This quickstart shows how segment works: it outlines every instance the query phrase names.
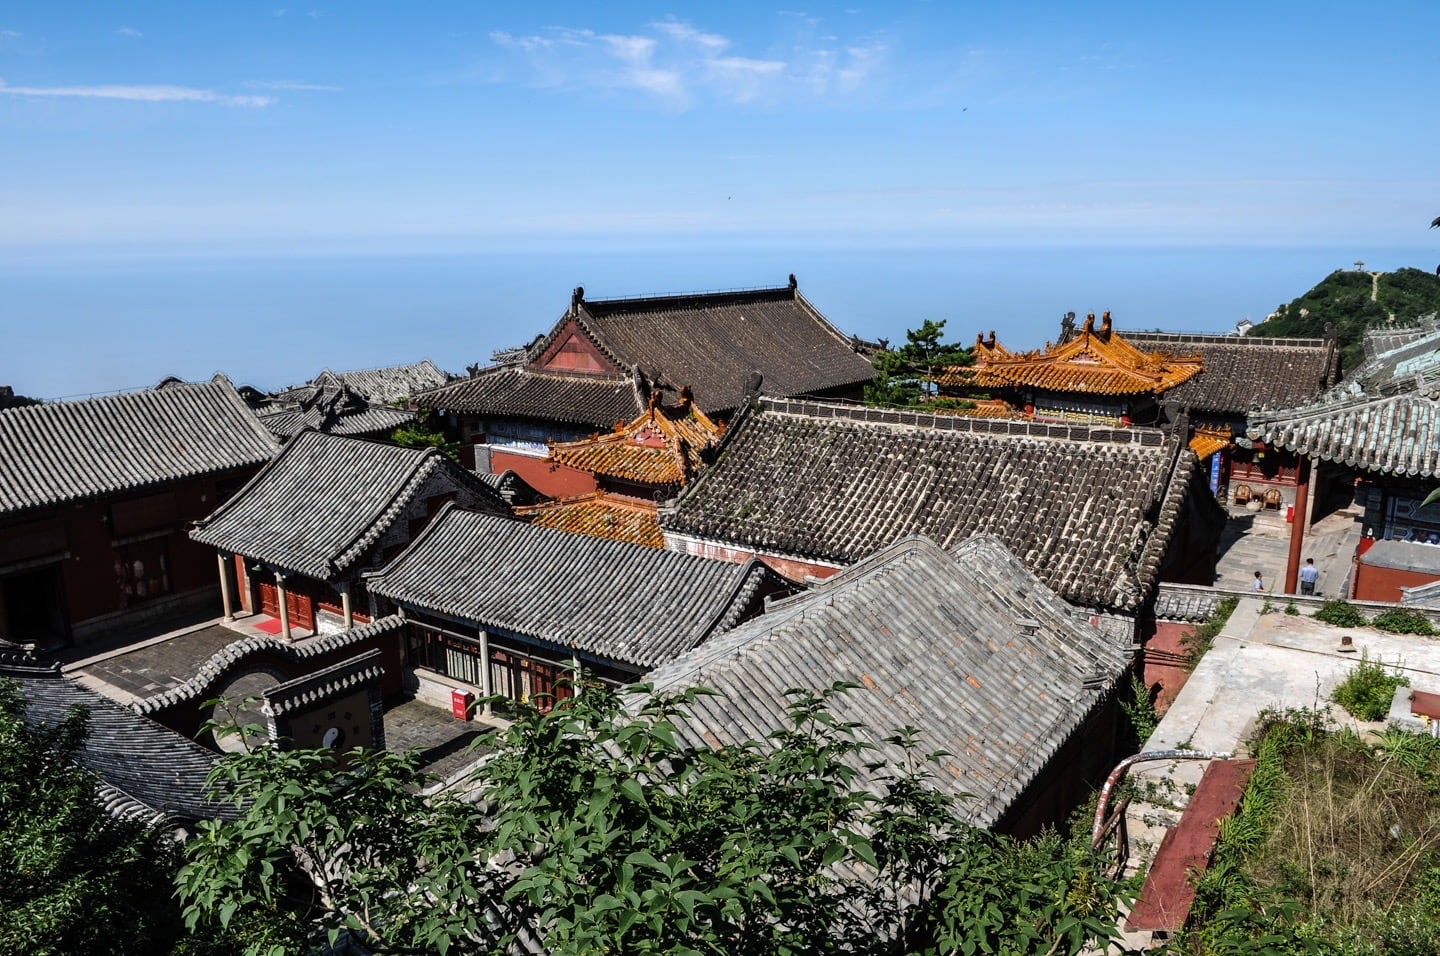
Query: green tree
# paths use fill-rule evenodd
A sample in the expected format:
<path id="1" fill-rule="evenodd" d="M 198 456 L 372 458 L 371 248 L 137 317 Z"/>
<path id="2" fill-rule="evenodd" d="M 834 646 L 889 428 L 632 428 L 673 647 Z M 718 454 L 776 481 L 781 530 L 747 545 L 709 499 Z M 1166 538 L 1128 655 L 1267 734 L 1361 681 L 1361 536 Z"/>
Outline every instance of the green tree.
<path id="1" fill-rule="evenodd" d="M 177 858 L 168 837 L 140 823 L 121 821 L 111 816 L 98 801 L 96 779 L 78 763 L 87 735 L 87 716 L 83 709 L 74 709 L 60 725 L 34 727 L 23 720 L 24 704 L 16 683 L 0 679 L 0 952 L 8 954 L 163 953 L 187 945 L 171 881 Z"/>
<path id="2" fill-rule="evenodd" d="M 493 748 L 464 787 L 474 803 L 445 792 L 421 798 L 413 757 L 359 752 L 342 766 L 327 752 L 261 750 L 229 757 L 220 775 L 245 811 L 240 821 L 210 825 L 190 847 L 180 883 L 188 918 L 198 928 L 251 912 L 264 915 L 250 951 L 295 948 L 320 933 L 356 932 L 371 952 L 502 952 L 518 936 L 537 934 L 552 953 L 936 953 L 1070 954 L 1114 934 L 1116 891 L 1087 852 L 1067 848 L 1055 837 L 1023 844 L 961 825 L 953 801 L 928 784 L 934 761 L 916 751 L 913 730 L 893 737 L 909 756 L 902 766 L 871 765 L 883 792 L 875 795 L 856 785 L 856 774 L 872 757 L 856 726 L 836 720 L 828 702 L 841 685 L 823 693 L 792 692 L 787 724 L 763 740 L 720 749 L 685 747 L 679 730 L 687 704 L 705 690 L 664 697 L 641 687 L 622 695 L 592 686 L 544 715 L 528 708 L 486 745 Z"/>
<path id="3" fill-rule="evenodd" d="M 442 429 L 433 424 L 429 410 L 424 410 L 420 414 L 414 423 L 396 428 L 391 435 L 391 441 L 403 447 L 424 449 L 434 447 L 453 460 L 459 461 L 460 446 L 458 441 L 448 438 Z"/>
<path id="4" fill-rule="evenodd" d="M 920 404 L 935 393 L 935 382 L 946 367 L 967 366 L 974 364 L 974 350 L 942 341 L 946 320 L 935 321 L 926 319 L 919 328 L 906 331 L 906 344 L 895 350 L 881 349 L 871 361 L 877 371 L 876 379 L 866 387 L 865 399 L 868 404 L 905 406 Z"/>

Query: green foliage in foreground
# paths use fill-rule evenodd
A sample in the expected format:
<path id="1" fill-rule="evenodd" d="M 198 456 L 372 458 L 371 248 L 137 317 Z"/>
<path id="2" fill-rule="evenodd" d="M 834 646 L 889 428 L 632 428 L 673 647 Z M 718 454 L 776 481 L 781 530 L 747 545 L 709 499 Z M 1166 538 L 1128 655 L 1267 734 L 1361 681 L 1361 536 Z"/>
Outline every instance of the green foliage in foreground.
<path id="1" fill-rule="evenodd" d="M 856 768 L 875 756 L 829 708 L 830 693 L 791 692 L 788 725 L 763 740 L 725 749 L 690 748 L 679 738 L 679 717 L 699 692 L 660 697 L 641 687 L 625 697 L 594 687 L 543 715 L 528 709 L 488 744 L 495 749 L 469 782 L 470 803 L 445 792 L 422 799 L 413 756 L 361 751 L 341 768 L 328 752 L 259 750 L 229 757 L 218 775 L 245 809 L 238 823 L 209 825 L 190 846 L 180 885 L 191 925 L 201 929 L 252 914 L 252 953 L 292 951 L 318 934 L 356 933 L 371 952 L 503 952 L 514 938 L 538 931 L 552 953 L 890 954 L 911 953 L 1073 954 L 1114 934 L 1118 893 L 1087 849 L 1069 847 L 1053 836 L 1022 843 L 960 825 L 953 800 L 929 786 L 936 762 L 916 752 L 912 731 L 890 739 L 907 756 L 899 765 L 874 765 L 885 792 L 872 796 L 855 786 Z"/>
<path id="2" fill-rule="evenodd" d="M 95 778 L 77 764 L 87 733 L 87 715 L 78 709 L 57 726 L 36 729 L 23 721 L 23 704 L 15 683 L 0 679 L 0 951 L 6 954 L 167 953 L 183 943 L 182 924 L 170 882 L 177 855 L 167 837 L 138 823 L 120 821 L 110 816 L 97 799 Z"/>
<path id="3" fill-rule="evenodd" d="M 1213 864 L 1199 880 L 1191 930 L 1163 950 L 1176 956 L 1230 956 L 1234 954 L 1300 956 L 1435 956 L 1440 938 L 1440 832 L 1440 741 L 1391 729 L 1374 746 L 1351 731 L 1334 731 L 1314 712 L 1298 711 L 1262 717 L 1263 730 L 1253 749 L 1258 761 L 1238 814 L 1223 822 Z"/>
<path id="4" fill-rule="evenodd" d="M 1395 691 L 1399 686 L 1409 686 L 1409 679 L 1400 674 L 1392 672 L 1379 662 L 1370 660 L 1366 653 L 1332 694 L 1332 699 L 1357 719 L 1372 721 L 1384 720 L 1388 715 Z"/>

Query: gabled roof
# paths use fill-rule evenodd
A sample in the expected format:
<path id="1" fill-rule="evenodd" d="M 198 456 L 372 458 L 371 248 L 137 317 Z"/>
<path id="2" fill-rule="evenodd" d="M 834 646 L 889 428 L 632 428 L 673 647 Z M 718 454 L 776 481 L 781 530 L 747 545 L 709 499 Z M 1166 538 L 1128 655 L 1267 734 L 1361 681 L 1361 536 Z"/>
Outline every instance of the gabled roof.
<path id="1" fill-rule="evenodd" d="M 408 548 L 382 570 L 366 576 L 368 589 L 400 604 L 476 624 L 494 632 L 535 640 L 594 657 L 641 667 L 653 667 L 735 624 L 763 584 L 777 578 L 755 560 L 742 565 L 559 531 L 446 506 Z"/>
<path id="2" fill-rule="evenodd" d="M 601 376 L 536 370 L 523 365 L 501 365 L 478 371 L 475 375 L 414 396 L 412 400 L 418 407 L 462 413 L 536 419 L 606 429 L 633 418 L 643 410 L 645 403 L 633 377 L 609 375 Z"/>
<path id="3" fill-rule="evenodd" d="M 63 722 L 72 707 L 84 707 L 89 713 L 89 733 L 80 762 L 102 781 L 102 798 L 116 816 L 150 820 L 158 815 L 173 820 L 197 820 L 235 816 L 234 805 L 214 803 L 206 798 L 206 777 L 216 761 L 216 755 L 171 730 L 61 676 L 27 676 L 0 674 L 16 681 L 25 704 L 26 721 L 53 726 Z"/>
<path id="4" fill-rule="evenodd" d="M 169 482 L 257 465 L 270 459 L 278 449 L 276 443 L 228 382 L 219 376 L 215 381 L 80 400 L 0 410 L 0 515 L 139 490 Z"/>
<path id="5" fill-rule="evenodd" d="M 758 552 L 842 564 L 851 563 L 904 536 L 924 533 L 948 547 L 975 534 L 995 534 L 1049 587 L 1077 604 L 1134 609 L 1153 587 L 1197 462 L 1180 437 L 1153 429 L 1052 425 L 764 398 L 732 423 L 714 464 L 659 513 L 665 535 L 717 542 Z"/>
<path id="6" fill-rule="evenodd" d="M 279 569 L 327 581 L 354 564 L 402 515 L 426 483 L 437 476 L 484 506 L 502 513 L 508 510 L 495 491 L 435 449 L 418 450 L 305 431 L 227 502 L 197 525 L 190 537 L 226 552 L 252 557 Z"/>
<path id="7" fill-rule="evenodd" d="M 1147 332 L 1125 333 L 1135 347 L 1163 353 L 1198 352 L 1204 371 L 1165 392 L 1165 400 L 1197 412 L 1243 417 L 1252 405 L 1267 406 L 1291 405 L 1311 400 L 1338 378 L 1339 352 L 1334 340 Z"/>
<path id="8" fill-rule="evenodd" d="M 703 467 L 703 457 L 718 441 L 723 429 L 697 408 L 684 391 L 678 405 L 661 404 L 659 391 L 651 394 L 647 409 L 638 417 L 616 428 L 610 434 L 573 442 L 550 444 L 548 457 L 551 461 L 599 476 L 655 486 L 676 486 L 682 484 Z"/>
<path id="9" fill-rule="evenodd" d="M 843 335 L 801 295 L 793 278 L 790 284 L 779 288 L 586 301 L 583 289 L 574 290 L 571 306 L 549 332 L 513 356 L 514 362 L 479 371 L 469 379 L 414 397 L 419 406 L 469 413 L 515 416 L 607 427 L 633 418 L 645 407 L 645 397 L 636 391 L 632 400 L 618 384 L 643 378 L 672 389 L 690 385 L 696 404 L 708 414 L 724 413 L 740 406 L 750 375 L 761 372 L 767 392 L 785 395 L 803 395 L 856 386 L 873 379 L 875 373 L 860 341 Z M 593 369 L 557 366 L 555 352 L 578 338 L 597 359 Z"/>
<path id="10" fill-rule="evenodd" d="M 1081 331 L 1068 340 L 1041 350 L 1019 353 L 1010 352 L 996 341 L 993 331 L 988 342 L 978 335 L 975 347 L 975 366 L 948 368 L 939 380 L 943 386 L 984 388 L 1029 387 L 1046 391 L 1114 395 L 1159 395 L 1200 373 L 1201 361 L 1198 355 L 1175 356 L 1164 352 L 1144 352 L 1112 329 L 1108 311 L 1097 330 L 1093 314 L 1088 316 Z"/>
<path id="11" fill-rule="evenodd" d="M 679 732 L 693 745 L 724 746 L 761 738 L 785 726 L 786 688 L 823 690 L 842 680 L 859 686 L 832 699 L 834 718 L 864 724 L 864 740 L 875 747 L 856 759 L 862 785 L 879 788 L 862 764 L 882 760 L 897 767 L 907 755 L 886 737 L 905 727 L 918 728 L 918 753 L 944 752 L 933 779 L 936 788 L 962 798 L 957 805 L 974 826 L 995 826 L 1109 692 L 1130 661 L 1128 649 L 1082 621 L 994 537 L 970 538 L 948 553 L 926 537 L 906 537 L 794 597 L 772 603 L 763 615 L 651 672 L 646 678 L 662 693 L 703 685 L 719 692 L 687 704 L 689 718 L 677 720 Z"/>
<path id="12" fill-rule="evenodd" d="M 842 334 L 803 297 L 793 279 L 788 286 L 756 290 L 589 301 L 578 295 L 573 311 L 593 337 L 623 367 L 637 367 L 673 387 L 689 384 L 699 407 L 710 413 L 727 411 L 741 405 L 747 379 L 756 369 L 762 373 L 767 393 L 791 396 L 805 395 L 871 381 L 876 373 L 857 341 Z"/>
<path id="13" fill-rule="evenodd" d="M 513 507 L 514 515 L 536 526 L 572 533 L 588 535 L 663 550 L 664 537 L 659 525 L 656 504 L 596 491 L 589 494 L 563 498 L 531 506 Z"/>

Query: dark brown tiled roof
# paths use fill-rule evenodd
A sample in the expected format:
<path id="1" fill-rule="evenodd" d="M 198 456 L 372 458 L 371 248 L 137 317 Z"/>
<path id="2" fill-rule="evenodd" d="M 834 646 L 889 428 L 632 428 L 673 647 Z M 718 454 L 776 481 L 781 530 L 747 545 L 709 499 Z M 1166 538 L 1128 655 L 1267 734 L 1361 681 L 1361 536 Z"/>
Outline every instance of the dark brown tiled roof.
<path id="1" fill-rule="evenodd" d="M 763 583 L 774 576 L 755 560 L 742 565 L 542 528 L 519 521 L 445 507 L 404 553 L 382 570 L 366 576 L 369 590 L 401 604 L 477 624 L 491 631 L 547 643 L 609 661 L 651 668 L 735 624 Z"/>
<path id="2" fill-rule="evenodd" d="M 854 758 L 862 785 L 880 787 L 864 764 L 879 761 L 900 767 L 910 756 L 888 737 L 905 726 L 918 728 L 918 753 L 940 752 L 932 781 L 939 790 L 961 798 L 957 805 L 973 826 L 996 826 L 1109 692 L 1130 661 L 1129 648 L 1086 623 L 1053 592 L 1044 587 L 995 537 L 971 538 L 948 553 L 926 537 L 900 540 L 797 596 L 771 604 L 766 613 L 646 675 L 660 693 L 701 686 L 718 691 L 718 696 L 701 696 L 687 705 L 689 719 L 677 721 L 681 735 L 692 745 L 725 746 L 763 738 L 786 726 L 787 688 L 820 691 L 842 681 L 856 685 L 831 702 L 835 719 L 862 723 L 861 739 L 873 747 Z"/>
<path id="3" fill-rule="evenodd" d="M 630 377 L 558 373 L 530 369 L 524 366 L 502 365 L 480 371 L 475 377 L 457 380 L 448 385 L 412 396 L 417 407 L 463 413 L 548 420 L 608 430 L 618 423 L 632 420 L 646 406 Z"/>
<path id="4" fill-rule="evenodd" d="M 14 513 L 78 500 L 131 491 L 167 482 L 257 465 L 270 459 L 278 449 L 274 440 L 228 382 L 222 379 L 202 384 L 176 384 L 166 388 L 74 401 L 0 410 L 0 514 Z"/>
<path id="5" fill-rule="evenodd" d="M 1138 332 L 1125 334 L 1138 347 L 1154 351 L 1201 353 L 1204 370 L 1197 376 L 1165 392 L 1164 399 L 1197 412 L 1243 417 L 1253 403 L 1270 407 L 1310 401 L 1328 386 L 1338 372 L 1338 349 L 1324 339 L 1282 339 L 1213 335 Z"/>
<path id="6" fill-rule="evenodd" d="M 597 341 L 625 367 L 638 366 L 672 387 L 691 386 L 698 406 L 711 414 L 739 407 L 748 377 L 757 369 L 763 374 L 766 393 L 795 396 L 811 394 L 870 381 L 876 375 L 870 362 L 792 286 L 741 292 L 587 301 L 580 301 L 579 319 Z"/>
<path id="7" fill-rule="evenodd" d="M 190 537 L 224 551 L 257 559 L 277 568 L 328 581 L 354 563 L 397 521 L 427 484 L 437 479 L 480 506 L 508 514 L 508 508 L 493 489 L 434 449 L 418 450 L 305 431 L 225 504 L 197 525 Z"/>
<path id="8" fill-rule="evenodd" d="M 1180 439 L 1154 429 L 1048 425 L 765 398 L 732 425 L 715 464 L 659 513 L 665 534 L 719 542 L 763 553 L 849 564 L 906 535 L 926 534 L 948 547 L 975 534 L 995 534 L 1047 585 L 1077 604 L 1129 610 L 1137 606 L 1153 586 L 1197 461 Z"/>

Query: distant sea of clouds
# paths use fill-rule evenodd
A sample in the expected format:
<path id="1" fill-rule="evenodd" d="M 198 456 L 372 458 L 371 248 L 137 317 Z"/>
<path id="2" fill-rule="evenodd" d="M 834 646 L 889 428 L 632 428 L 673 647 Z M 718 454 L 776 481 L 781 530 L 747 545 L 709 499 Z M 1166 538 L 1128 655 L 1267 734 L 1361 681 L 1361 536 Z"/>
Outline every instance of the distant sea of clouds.
<path id="1" fill-rule="evenodd" d="M 1117 328 L 1227 333 L 1244 317 L 1257 322 L 1329 274 L 1363 259 L 1366 269 L 1434 268 L 1440 248 L 1228 247 L 1002 247 L 938 250 L 836 248 L 803 243 L 709 249 L 697 242 L 627 248 L 570 242 L 548 250 L 349 254 L 43 255 L 12 257 L 0 267 L 0 381 L 22 394 L 53 398 L 151 386 L 169 374 L 196 380 L 222 370 L 234 381 L 268 389 L 305 381 L 323 368 L 346 370 L 431 359 L 452 372 L 548 330 L 565 309 L 576 284 L 594 298 L 782 285 L 793 272 L 808 299 L 845 333 L 902 343 L 905 331 L 926 319 L 947 320 L 947 337 L 965 344 L 992 328 L 1010 348 L 1036 348 L 1057 334 L 1062 314 L 1111 311 Z"/>

